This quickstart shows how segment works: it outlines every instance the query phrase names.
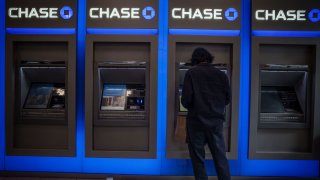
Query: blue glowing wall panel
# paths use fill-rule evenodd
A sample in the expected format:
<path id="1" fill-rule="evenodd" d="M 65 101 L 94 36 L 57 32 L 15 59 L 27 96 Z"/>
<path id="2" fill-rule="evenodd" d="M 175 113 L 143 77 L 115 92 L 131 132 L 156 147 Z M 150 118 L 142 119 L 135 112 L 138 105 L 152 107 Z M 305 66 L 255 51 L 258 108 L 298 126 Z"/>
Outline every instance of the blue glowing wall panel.
<path id="1" fill-rule="evenodd" d="M 252 35 L 254 36 L 258 36 L 275 37 L 320 37 L 320 31 L 272 31 L 258 30 L 254 30 L 253 32 L 252 30 Z"/>
<path id="2" fill-rule="evenodd" d="M 159 44 L 158 49 L 159 47 L 158 58 L 158 96 L 157 113 L 158 119 L 157 123 L 158 127 L 157 132 L 157 152 L 157 156 L 160 160 L 159 170 L 159 174 L 162 174 L 162 161 L 164 160 L 165 156 L 166 133 L 166 98 L 162 97 L 166 97 L 167 89 L 167 77 L 166 79 L 167 71 L 167 52 L 168 38 L 167 40 L 168 34 L 168 0 L 159 0 L 159 17 L 163 17 L 159 19 L 159 31 L 158 40 Z"/>
<path id="3" fill-rule="evenodd" d="M 136 159 L 114 158 L 84 158 L 83 163 L 83 172 L 88 173 L 97 173 L 118 174 L 136 174 L 145 175 L 159 175 L 160 159 Z"/>
<path id="4" fill-rule="evenodd" d="M 20 34 L 72 34 L 77 33 L 77 112 L 76 157 L 43 157 L 21 156 L 4 156 L 5 145 L 4 118 L 4 98 L 5 78 L 4 74 L 5 66 L 5 34 L 6 32 L 4 19 L 5 15 L 5 0 L 0 0 L 0 12 L 2 13 L 0 21 L 0 170 L 17 171 L 70 172 L 93 173 L 130 174 L 163 175 L 192 175 L 192 169 L 190 160 L 172 160 L 166 159 L 165 151 L 166 149 L 166 124 L 167 70 L 168 60 L 167 56 L 168 48 L 168 0 L 159 0 L 159 29 L 150 31 L 142 30 L 135 34 L 158 34 L 159 45 L 158 54 L 159 59 L 158 64 L 158 102 L 157 159 L 136 159 L 114 158 L 86 158 L 84 151 L 85 147 L 84 122 L 84 100 L 85 38 L 87 32 L 86 25 L 86 0 L 78 0 L 78 28 L 73 30 L 35 29 L 7 29 L 7 33 Z M 251 21 L 250 7 L 251 0 L 242 0 L 241 31 L 231 31 L 232 36 L 241 36 L 241 48 L 240 101 L 241 103 L 239 111 L 240 115 L 239 130 L 239 149 L 238 160 L 229 161 L 232 175 L 239 176 L 290 176 L 313 177 L 319 177 L 319 161 L 293 160 L 248 160 L 249 103 L 250 73 L 250 55 Z M 252 35 L 259 36 L 305 37 L 319 37 L 319 32 L 291 32 L 255 31 Z M 191 30 L 170 30 L 170 34 L 199 35 L 213 35 L 220 36 L 230 34 L 225 32 L 203 31 Z M 136 31 L 129 32 L 118 28 L 115 33 L 114 29 L 108 29 L 103 31 L 94 29 L 93 33 L 108 34 L 113 33 L 131 34 Z M 213 169 L 212 161 L 206 161 L 210 176 L 217 174 Z M 89 28 L 88 33 L 93 32 Z"/>
<path id="5" fill-rule="evenodd" d="M 76 87 L 76 157 L 79 164 L 77 168 L 81 173 L 83 170 L 83 160 L 85 153 L 85 144 L 84 115 L 84 88 L 85 60 L 86 28 L 86 0 L 78 0 L 78 9 L 77 44 L 77 60 L 76 69 L 77 73 L 76 82 L 77 80 Z"/>
<path id="6" fill-rule="evenodd" d="M 319 161 L 313 160 L 258 160 L 250 160 L 246 159 L 243 163 L 242 170 L 242 176 L 271 176 L 296 177 L 319 177 Z"/>
<path id="7" fill-rule="evenodd" d="M 47 172 L 80 172 L 81 163 L 77 158 L 61 157 L 44 157 L 22 156 L 6 156 L 5 159 L 5 170 L 10 171 L 26 171 Z"/>
<path id="8" fill-rule="evenodd" d="M 5 0 L 0 0 L 0 171 L 4 170 L 4 166 L 5 144 L 5 110 L 4 112 L 5 92 L 5 11 Z"/>
<path id="9" fill-rule="evenodd" d="M 239 142 L 238 149 L 239 173 L 241 175 L 247 175 L 245 169 L 246 162 L 248 159 L 248 149 L 249 141 L 248 143 L 249 121 L 249 104 L 250 70 L 250 50 L 251 46 L 250 42 L 251 34 L 251 28 L 250 30 L 251 22 L 250 23 L 251 15 L 250 13 L 251 9 L 251 4 L 250 0 L 243 0 L 241 5 L 242 11 L 241 25 L 240 44 L 240 55 L 241 53 L 240 62 L 240 83 L 239 116 Z"/>

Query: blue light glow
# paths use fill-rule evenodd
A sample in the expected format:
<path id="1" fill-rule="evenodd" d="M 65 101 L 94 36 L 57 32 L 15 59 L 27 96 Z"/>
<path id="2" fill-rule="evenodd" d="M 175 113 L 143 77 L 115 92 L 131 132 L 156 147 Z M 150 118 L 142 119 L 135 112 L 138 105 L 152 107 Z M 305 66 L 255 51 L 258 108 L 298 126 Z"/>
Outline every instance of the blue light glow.
<path id="1" fill-rule="evenodd" d="M 208 30 L 190 29 L 169 29 L 169 34 L 176 35 L 182 35 L 205 36 L 239 36 L 240 34 L 240 30 Z"/>
<path id="2" fill-rule="evenodd" d="M 252 35 L 255 36 L 259 36 L 276 37 L 320 37 L 320 31 L 279 31 L 261 30 L 254 30 L 253 32 L 252 30 Z"/>
<path id="3" fill-rule="evenodd" d="M 4 162 L 5 151 L 5 101 L 5 11 L 6 13 L 5 6 L 5 0 L 0 0 L 0 171 L 5 169 L 5 165 L 4 167 L 5 161 Z"/>
<path id="4" fill-rule="evenodd" d="M 83 168 L 83 172 L 88 173 L 97 173 L 118 174 L 131 174 L 152 175 L 159 175 L 159 168 L 160 166 L 159 159 L 141 159 L 113 158 L 84 158 Z"/>
<path id="5" fill-rule="evenodd" d="M 164 162 L 166 161 L 166 121 L 166 112 L 167 102 L 165 97 L 167 97 L 167 68 L 168 60 L 167 56 L 168 42 L 168 0 L 159 1 L 159 18 L 159 30 L 159 34 L 158 41 L 159 39 L 158 64 L 158 105 L 158 109 L 157 116 L 158 120 L 157 139 L 158 143 L 157 144 L 157 148 L 160 160 L 159 174 L 165 174 L 164 171 L 167 167 L 164 166 Z"/>
<path id="6" fill-rule="evenodd" d="M 86 39 L 86 0 L 78 0 L 78 18 L 77 41 L 77 63 L 76 67 L 77 71 L 76 83 L 76 158 L 79 163 L 77 169 L 77 171 L 83 172 L 83 165 L 84 161 L 83 160 L 85 156 L 85 116 L 84 93 L 85 85 L 84 81 L 85 77 L 85 61 Z"/>
<path id="7" fill-rule="evenodd" d="M 244 176 L 273 176 L 298 177 L 318 177 L 319 175 L 319 161 L 315 160 L 246 160 L 244 163 L 245 167 L 242 172 L 243 177 Z"/>
<path id="8" fill-rule="evenodd" d="M 114 29 L 96 28 L 88 28 L 87 31 L 88 34 L 120 34 L 137 35 L 156 35 L 158 34 L 158 30 L 156 29 Z"/>
<path id="9" fill-rule="evenodd" d="M 239 129 L 238 147 L 238 151 L 239 171 L 239 175 L 250 175 L 246 171 L 246 163 L 248 160 L 248 148 L 249 144 L 248 140 L 249 134 L 248 135 L 249 129 L 249 106 L 250 88 L 249 90 L 250 84 L 250 64 L 251 34 L 250 35 L 251 29 L 251 13 L 250 15 L 251 9 L 251 0 L 242 0 L 241 9 L 242 9 L 241 18 L 241 32 L 240 41 L 241 39 L 240 46 L 240 81 L 239 114 L 239 120 L 238 125 L 239 123 L 238 131 Z"/>
<path id="10" fill-rule="evenodd" d="M 75 158 L 67 157 L 45 157 L 25 156 L 6 156 L 5 159 L 5 170 L 10 171 L 28 171 L 47 172 L 45 171 L 52 172 L 77 172 L 75 167 L 77 167 L 81 166 L 80 162 Z"/>
<path id="11" fill-rule="evenodd" d="M 34 35 L 41 34 L 74 34 L 76 33 L 76 29 L 74 28 L 6 28 L 6 32 L 9 34 L 36 34 Z"/>

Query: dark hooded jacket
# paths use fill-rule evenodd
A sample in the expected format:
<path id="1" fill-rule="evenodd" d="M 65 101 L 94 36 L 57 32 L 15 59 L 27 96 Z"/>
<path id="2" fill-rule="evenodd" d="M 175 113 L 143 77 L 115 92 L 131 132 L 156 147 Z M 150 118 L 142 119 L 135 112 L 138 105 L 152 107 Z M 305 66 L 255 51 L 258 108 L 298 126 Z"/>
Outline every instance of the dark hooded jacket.
<path id="1" fill-rule="evenodd" d="M 210 128 L 222 123 L 224 120 L 225 106 L 230 103 L 231 96 L 231 92 L 228 78 L 225 73 L 216 68 L 212 64 L 206 63 L 200 63 L 190 69 L 186 72 L 182 92 L 181 102 L 184 107 L 188 109 L 187 122 L 190 125 L 203 125 L 206 127 Z"/>

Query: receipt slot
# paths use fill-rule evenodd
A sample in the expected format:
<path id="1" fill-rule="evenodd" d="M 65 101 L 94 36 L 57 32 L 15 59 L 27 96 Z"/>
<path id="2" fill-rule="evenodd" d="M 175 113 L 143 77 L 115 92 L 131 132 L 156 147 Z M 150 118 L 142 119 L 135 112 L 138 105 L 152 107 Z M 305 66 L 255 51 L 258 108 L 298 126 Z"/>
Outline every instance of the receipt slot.
<path id="1" fill-rule="evenodd" d="M 252 159 L 315 159 L 319 142 L 315 140 L 319 137 L 319 106 L 319 70 L 320 66 L 319 59 L 319 40 L 315 39 L 301 38 L 286 38 L 254 37 L 252 47 L 251 82 L 250 140 L 249 157 Z"/>
<path id="2" fill-rule="evenodd" d="M 157 83 L 157 50 L 156 37 L 152 36 L 132 36 L 126 35 L 122 36 L 94 35 L 87 35 L 87 42 L 86 84 L 86 97 L 85 101 L 86 107 L 86 156 L 91 157 L 115 157 L 122 158 L 126 157 L 135 158 L 154 158 L 156 151 L 156 113 Z"/>
<path id="3" fill-rule="evenodd" d="M 213 63 L 214 66 L 224 72 L 228 76 L 232 90 L 232 102 L 226 107 L 225 112 L 224 132 L 227 155 L 230 159 L 237 159 L 237 154 L 238 138 L 237 140 L 238 127 L 239 79 L 239 39 L 236 37 L 226 37 L 222 38 L 214 37 L 210 37 L 202 38 L 204 37 L 176 36 L 170 36 L 169 41 L 168 80 L 167 130 L 167 158 L 180 158 L 184 159 L 189 158 L 188 148 L 186 142 L 186 121 L 187 109 L 184 108 L 181 103 L 181 93 L 185 74 L 190 67 L 189 64 L 193 50 L 199 47 L 205 48 L 215 56 Z M 206 147 L 206 158 L 212 158 L 209 150 Z"/>
<path id="4" fill-rule="evenodd" d="M 6 105 L 7 155 L 58 156 L 74 156 L 75 152 L 75 66 L 75 37 L 65 35 L 53 36 L 18 36 L 8 35 L 7 39 L 6 76 Z"/>

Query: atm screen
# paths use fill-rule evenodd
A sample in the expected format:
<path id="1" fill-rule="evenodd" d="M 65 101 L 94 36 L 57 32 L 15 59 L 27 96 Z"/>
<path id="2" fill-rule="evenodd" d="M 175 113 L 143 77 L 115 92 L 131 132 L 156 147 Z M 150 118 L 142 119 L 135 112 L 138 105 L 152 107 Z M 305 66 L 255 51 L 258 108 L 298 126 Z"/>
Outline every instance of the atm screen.
<path id="1" fill-rule="evenodd" d="M 144 110 L 145 106 L 145 89 L 143 86 L 139 85 L 120 85 L 104 84 L 102 99 L 101 104 L 101 110 Z"/>
<path id="2" fill-rule="evenodd" d="M 126 86 L 124 85 L 114 85 L 104 84 L 103 94 L 102 99 L 101 106 L 101 110 L 125 110 L 125 104 Z"/>
<path id="3" fill-rule="evenodd" d="M 49 108 L 56 109 L 60 109 L 65 107 L 65 89 L 64 84 L 44 83 L 32 83 L 32 84 L 29 90 L 24 106 L 24 108 L 29 109 L 45 109 Z"/>

